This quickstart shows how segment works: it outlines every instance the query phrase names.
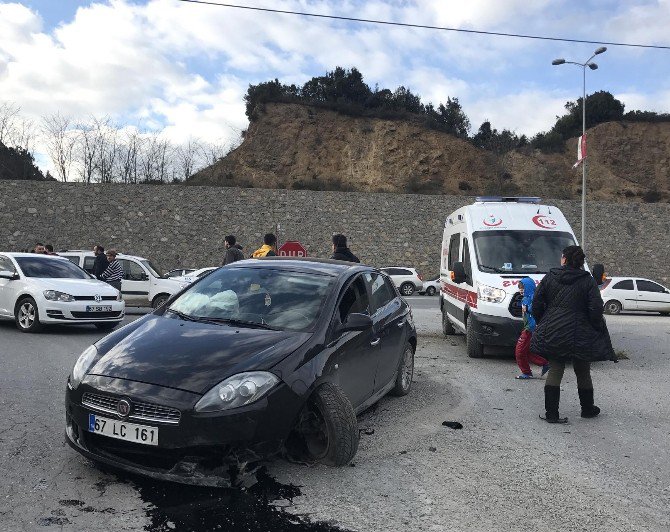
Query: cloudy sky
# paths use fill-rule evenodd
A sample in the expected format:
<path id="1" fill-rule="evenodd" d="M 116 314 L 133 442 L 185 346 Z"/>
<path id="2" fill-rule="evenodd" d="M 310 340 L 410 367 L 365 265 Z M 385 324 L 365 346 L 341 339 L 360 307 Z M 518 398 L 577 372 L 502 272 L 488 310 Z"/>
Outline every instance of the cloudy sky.
<path id="1" fill-rule="evenodd" d="M 275 78 L 287 83 L 302 83 L 337 66 L 358 67 L 369 85 L 392 88 L 403 84 L 435 104 L 449 97 L 458 97 L 475 130 L 483 120 L 490 119 L 494 126 L 530 135 L 550 127 L 566 101 L 581 95 L 581 71 L 573 65 L 551 66 L 552 58 L 585 61 L 597 45 L 519 39 L 334 21 L 179 2 L 175 0 L 0 0 L 0 101 L 21 105 L 23 115 L 35 118 L 57 112 L 78 117 L 109 115 L 121 124 L 141 124 L 147 128 L 163 129 L 177 143 L 193 135 L 211 141 L 230 140 L 247 126 L 242 98 L 248 85 Z M 238 4 L 374 19 L 491 31 L 670 46 L 670 0 L 370 0 L 238 0 Z M 606 53 L 597 57 L 599 70 L 587 73 L 587 91 L 608 90 L 624 101 L 626 108 L 670 112 L 670 51 L 609 46 Z"/>

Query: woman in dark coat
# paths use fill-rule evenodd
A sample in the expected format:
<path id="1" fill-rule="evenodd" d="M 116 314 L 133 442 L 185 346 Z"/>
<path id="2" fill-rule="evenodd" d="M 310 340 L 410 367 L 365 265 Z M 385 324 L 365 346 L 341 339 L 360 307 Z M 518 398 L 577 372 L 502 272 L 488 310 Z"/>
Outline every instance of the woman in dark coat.
<path id="1" fill-rule="evenodd" d="M 538 324 L 531 341 L 531 351 L 549 359 L 550 366 L 545 385 L 545 397 L 546 421 L 550 423 L 566 423 L 568 419 L 559 417 L 560 387 L 566 363 L 571 361 L 576 375 L 582 417 L 588 418 L 597 416 L 601 410 L 594 404 L 590 365 L 592 361 L 616 360 L 603 315 L 603 302 L 596 282 L 590 274 L 583 269 L 585 258 L 583 250 L 578 246 L 569 246 L 563 250 L 560 268 L 552 268 L 538 286 L 532 303 L 532 312 Z"/>

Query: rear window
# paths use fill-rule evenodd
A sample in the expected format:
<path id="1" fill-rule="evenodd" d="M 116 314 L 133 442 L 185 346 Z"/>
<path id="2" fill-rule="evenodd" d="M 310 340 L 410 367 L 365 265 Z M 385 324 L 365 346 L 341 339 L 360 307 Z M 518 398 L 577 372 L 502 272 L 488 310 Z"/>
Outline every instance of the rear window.
<path id="1" fill-rule="evenodd" d="M 57 258 L 41 257 L 16 257 L 16 261 L 25 277 L 44 278 L 90 279 L 91 277 L 83 270 L 69 261 Z"/>

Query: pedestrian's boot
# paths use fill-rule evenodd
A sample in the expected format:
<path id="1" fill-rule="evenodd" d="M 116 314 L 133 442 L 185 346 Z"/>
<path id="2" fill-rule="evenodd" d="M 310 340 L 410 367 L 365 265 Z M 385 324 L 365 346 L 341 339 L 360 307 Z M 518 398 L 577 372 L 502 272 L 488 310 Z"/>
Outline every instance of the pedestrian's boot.
<path id="1" fill-rule="evenodd" d="M 540 415 L 540 418 L 552 424 L 559 423 L 567 423 L 567 417 L 562 418 L 559 416 L 560 388 L 559 386 L 544 386 L 545 398 L 545 405 L 546 415 L 544 416 Z"/>
<path id="2" fill-rule="evenodd" d="M 599 415 L 600 411 L 599 407 L 594 406 L 594 393 L 593 389 L 578 389 L 578 393 L 580 401 L 581 407 L 581 417 L 586 418 L 591 418 L 595 417 Z"/>

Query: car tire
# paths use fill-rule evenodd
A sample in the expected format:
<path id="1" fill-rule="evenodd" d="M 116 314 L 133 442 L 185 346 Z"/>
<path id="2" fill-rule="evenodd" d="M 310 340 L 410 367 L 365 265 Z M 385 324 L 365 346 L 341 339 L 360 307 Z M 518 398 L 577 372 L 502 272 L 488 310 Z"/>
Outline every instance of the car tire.
<path id="1" fill-rule="evenodd" d="M 390 393 L 395 396 L 404 396 L 408 394 L 411 388 L 414 369 L 414 347 L 408 342 L 407 342 L 401 358 L 394 386 Z"/>
<path id="2" fill-rule="evenodd" d="M 436 294 L 436 290 L 435 287 L 431 286 L 429 286 L 426 291 L 426 294 L 429 296 L 433 296 Z"/>
<path id="3" fill-rule="evenodd" d="M 324 383 L 315 390 L 309 400 L 301 417 L 312 416 L 317 416 L 309 421 L 308 432 L 303 430 L 301 434 L 305 441 L 305 446 L 309 460 L 322 463 L 331 466 L 345 466 L 356 456 L 359 440 L 359 434 L 356 416 L 350 401 L 336 385 L 329 383 Z"/>
<path id="4" fill-rule="evenodd" d="M 457 333 L 453 325 L 449 320 L 446 312 L 444 308 L 442 310 L 442 330 L 445 337 L 456 335 Z"/>
<path id="5" fill-rule="evenodd" d="M 611 315 L 616 315 L 620 313 L 622 309 L 621 303 L 615 300 L 609 300 L 604 306 L 604 313 Z"/>
<path id="6" fill-rule="evenodd" d="M 152 308 L 157 309 L 164 305 L 170 297 L 170 295 L 166 294 L 160 294 L 156 296 L 152 302 Z"/>
<path id="7" fill-rule="evenodd" d="M 410 282 L 406 282 L 400 285 L 400 292 L 403 296 L 407 297 L 412 295 L 415 292 L 416 288 L 414 284 Z"/>
<path id="8" fill-rule="evenodd" d="M 103 323 L 96 323 L 95 326 L 98 330 L 106 331 L 110 331 L 112 330 L 122 322 L 105 322 Z"/>
<path id="9" fill-rule="evenodd" d="M 477 340 L 472 320 L 468 320 L 466 324 L 466 346 L 468 357 L 473 358 L 479 358 L 483 357 L 484 353 L 484 346 Z"/>
<path id="10" fill-rule="evenodd" d="M 18 300 L 15 309 L 15 322 L 17 327 L 21 332 L 30 333 L 39 332 L 43 327 L 39 319 L 39 311 L 35 301 L 32 297 L 26 296 Z"/>

